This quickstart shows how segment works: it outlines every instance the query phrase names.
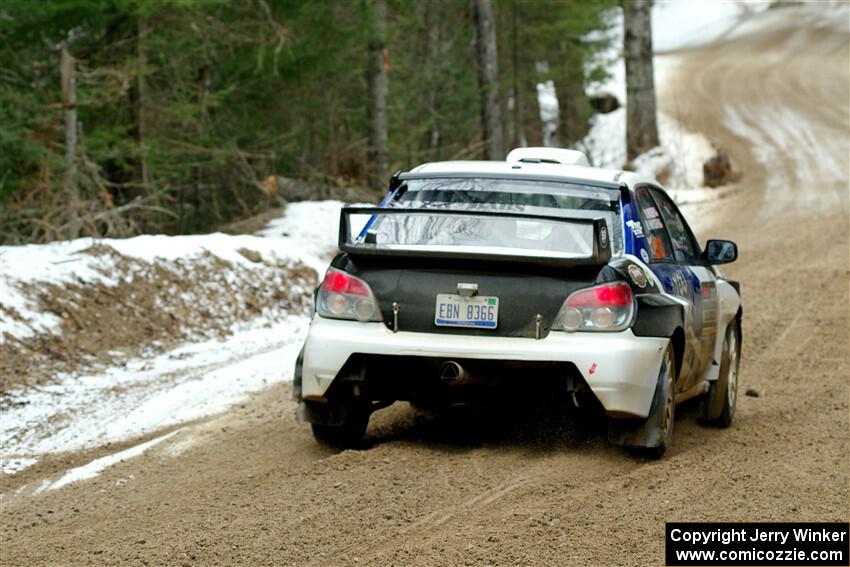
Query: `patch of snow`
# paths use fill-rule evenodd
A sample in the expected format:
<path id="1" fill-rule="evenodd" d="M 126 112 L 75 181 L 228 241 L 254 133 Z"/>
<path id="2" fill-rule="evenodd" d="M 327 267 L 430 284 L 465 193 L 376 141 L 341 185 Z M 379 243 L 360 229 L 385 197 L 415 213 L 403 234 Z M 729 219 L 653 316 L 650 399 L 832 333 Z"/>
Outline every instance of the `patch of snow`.
<path id="1" fill-rule="evenodd" d="M 220 412 L 273 383 L 291 379 L 294 363 L 310 325 L 308 316 L 276 313 L 232 325 L 233 335 L 226 338 L 189 343 L 164 353 L 150 351 L 117 367 L 58 375 L 52 384 L 9 392 L 4 398 L 0 428 L 0 472 L 11 475 L 33 465 L 44 454 L 88 449 L 137 436 Z M 35 282 L 118 284 L 111 256 L 81 253 L 94 244 L 108 245 L 122 255 L 149 262 L 191 261 L 208 253 L 246 269 L 263 269 L 238 252 L 244 248 L 260 253 L 264 259 L 297 260 L 323 274 L 337 246 L 341 201 L 291 203 L 281 218 L 272 221 L 256 235 L 215 234 L 184 236 L 145 235 L 127 239 L 83 239 L 39 245 L 0 247 L 0 304 L 10 311 L 0 313 L 0 331 L 19 338 L 58 331 L 60 318 L 41 313 L 24 291 Z M 106 461 L 96 461 L 77 471 L 68 480 L 99 469 Z M 312 290 L 293 285 L 290 293 L 308 296 Z"/>
<path id="2" fill-rule="evenodd" d="M 102 283 L 115 286 L 116 280 L 107 274 L 113 274 L 113 260 L 107 256 L 93 256 L 82 251 L 96 244 L 109 246 L 121 254 L 149 262 L 157 260 L 170 261 L 181 259 L 190 260 L 201 257 L 205 252 L 249 269 L 257 266 L 237 251 L 244 248 L 258 252 L 266 259 L 297 260 L 323 274 L 330 258 L 337 248 L 339 213 L 342 203 L 337 201 L 292 203 L 282 217 L 273 221 L 257 235 L 229 235 L 221 233 L 183 236 L 144 235 L 126 239 L 102 239 L 84 238 L 42 245 L 0 246 L 0 307 L 7 309 L 0 309 L 0 342 L 6 334 L 21 339 L 38 334 L 57 333 L 62 320 L 54 314 L 42 312 L 25 291 L 34 283 Z"/>
<path id="3" fill-rule="evenodd" d="M 609 48 L 600 54 L 592 66 L 606 65 L 609 76 L 607 80 L 589 85 L 587 91 L 589 95 L 614 94 L 622 104 L 621 108 L 606 114 L 597 114 L 592 117 L 590 132 L 574 146 L 585 153 L 594 166 L 618 170 L 627 164 L 625 141 L 627 104 L 626 95 L 625 66 L 622 56 L 622 10 L 614 9 L 609 14 L 609 28 L 589 35 L 586 39 L 590 41 L 609 40 Z M 715 191 L 703 187 L 702 164 L 716 153 L 710 141 L 701 134 L 688 130 L 672 115 L 658 110 L 657 117 L 660 146 L 635 159 L 632 165 L 639 173 L 655 177 L 665 170 L 667 175 L 666 187 L 677 200 L 693 200 L 696 195 L 688 195 L 689 190 L 699 194 L 698 199 L 710 199 Z M 658 40 L 670 50 L 672 45 L 682 45 L 683 39 L 690 36 L 687 31 L 663 20 L 693 7 L 694 13 L 704 14 L 712 11 L 711 6 L 725 2 L 661 2 L 653 4 L 653 39 L 658 52 Z M 653 60 L 656 91 L 662 91 L 679 61 L 676 55 L 656 55 Z M 742 17 L 734 6 L 719 6 L 719 13 L 735 13 L 737 18 Z M 695 37 L 690 45 L 711 40 L 709 36 Z M 660 17 L 664 23 L 655 23 Z M 733 26 L 735 20 L 727 26 Z"/>
<path id="4" fill-rule="evenodd" d="M 284 216 L 271 220 L 257 235 L 272 239 L 282 239 L 290 242 L 310 258 L 316 259 L 312 263 L 305 261 L 307 265 L 315 269 L 321 278 L 324 274 L 329 262 L 338 251 L 339 225 L 341 208 L 345 203 L 338 201 L 328 200 L 326 201 L 307 201 L 288 204 Z M 352 233 L 359 233 L 370 216 L 352 215 L 350 219 Z M 374 206 L 374 203 L 358 203 L 357 205 Z"/>
<path id="5" fill-rule="evenodd" d="M 662 56 L 657 54 L 716 41 L 733 30 L 752 15 L 767 10 L 771 2 L 740 2 L 709 0 L 661 0 L 654 3 L 652 13 L 655 86 L 661 92 L 679 59 L 673 56 Z M 589 34 L 585 39 L 589 41 L 609 41 L 609 48 L 601 53 L 591 66 L 605 66 L 609 76 L 606 80 L 588 85 L 588 95 L 612 94 L 624 105 L 614 112 L 593 116 L 590 133 L 575 147 L 585 152 L 595 166 L 620 170 L 627 162 L 625 147 L 626 86 L 624 61 L 622 57 L 623 29 L 622 9 L 613 9 L 609 14 L 609 29 Z M 653 176 L 667 168 L 669 177 L 666 186 L 677 200 L 705 200 L 713 198 L 717 192 L 702 186 L 702 164 L 716 153 L 711 143 L 704 136 L 688 130 L 669 114 L 659 111 L 657 117 L 661 146 L 636 159 L 634 164 L 639 172 Z"/>
<path id="6" fill-rule="evenodd" d="M 540 119 L 543 126 L 543 145 L 547 147 L 557 146 L 558 142 L 557 137 L 557 132 L 559 124 L 559 105 L 554 81 L 550 80 L 536 85 L 537 91 L 537 97 Z"/>
<path id="7" fill-rule="evenodd" d="M 587 156 L 592 166 L 602 168 L 620 170 L 626 162 L 625 133 L 625 109 L 621 108 L 606 114 L 596 114 L 591 119 L 591 126 L 588 133 L 575 147 Z"/>
<path id="8" fill-rule="evenodd" d="M 85 465 L 68 470 L 59 480 L 48 485 L 44 490 L 48 491 L 55 490 L 76 482 L 93 478 L 108 468 L 119 463 L 141 455 L 149 449 L 161 443 L 174 435 L 178 431 L 174 431 L 119 452 L 96 459 Z"/>
<path id="9" fill-rule="evenodd" d="M 309 201 L 288 204 L 283 216 L 268 223 L 257 235 L 274 240 L 285 240 L 310 257 L 314 258 L 318 261 L 310 265 L 322 276 L 331 256 L 337 252 L 340 211 L 344 202 L 328 200 L 315 202 Z"/>
<path id="10" fill-rule="evenodd" d="M 93 239 L 85 238 L 71 241 L 53 243 L 46 245 L 0 246 L 0 305 L 17 313 L 24 321 L 16 320 L 0 311 L 0 341 L 4 333 L 20 338 L 31 336 L 35 334 L 53 332 L 59 328 L 61 320 L 51 313 L 40 312 L 19 288 L 33 281 L 70 282 L 78 279 L 101 281 L 107 278 L 94 269 L 102 266 L 98 259 L 78 252 L 95 244 Z"/>
<path id="11" fill-rule="evenodd" d="M 40 484 L 33 492 L 33 495 L 37 495 L 47 490 L 51 485 L 52 484 L 50 480 L 46 479 L 44 479 Z"/>
<path id="12" fill-rule="evenodd" d="M 181 236 L 153 235 L 143 235 L 126 239 L 103 239 L 96 242 L 109 246 L 121 254 L 150 262 L 157 260 L 173 260 L 196 257 L 206 252 L 235 264 L 249 267 L 256 265 L 237 251 L 240 249 L 247 249 L 258 252 L 266 258 L 285 259 L 295 259 L 311 267 L 316 263 L 317 258 L 301 248 L 296 242 L 286 238 L 272 239 L 251 235 L 234 235 L 219 233 Z"/>
<path id="13" fill-rule="evenodd" d="M 559 114 L 558 103 L 553 81 L 549 80 L 544 83 L 537 84 L 538 100 L 540 107 L 540 118 L 544 121 L 557 121 Z"/>
<path id="14" fill-rule="evenodd" d="M 754 14 L 765 11 L 770 5 L 771 1 L 755 1 L 741 2 L 729 0 L 659 0 L 653 3 L 652 18 L 653 51 L 657 54 L 693 47 L 715 41 L 730 33 Z M 606 80 L 588 85 L 587 94 L 614 94 L 622 104 L 626 99 L 625 62 L 622 55 L 623 45 L 623 15 L 620 7 L 608 11 L 606 19 L 607 28 L 589 33 L 583 39 L 589 42 L 607 42 L 608 48 L 598 53 L 594 60 L 588 63 L 588 68 L 604 67 L 610 75 Z"/>
<path id="15" fill-rule="evenodd" d="M 658 122 L 660 146 L 635 159 L 632 165 L 637 172 L 654 177 L 666 169 L 668 174 L 667 188 L 678 192 L 702 188 L 702 164 L 716 153 L 711 143 L 702 135 L 687 129 L 682 124 L 666 113 L 658 112 Z M 621 108 L 606 114 L 598 114 L 593 117 L 590 132 L 576 147 L 587 155 L 594 166 L 610 169 L 622 169 L 626 162 L 625 132 L 626 108 Z"/>
<path id="16" fill-rule="evenodd" d="M 214 340 L 188 344 L 163 354 L 134 359 L 119 367 L 111 367 L 97 374 L 58 376 L 55 384 L 7 394 L 0 433 L 0 470 L 10 475 L 30 466 L 43 454 L 87 449 L 152 432 L 166 426 L 182 423 L 222 411 L 271 384 L 291 379 L 296 359 L 309 326 L 309 318 L 293 315 L 287 320 L 267 327 L 240 332 L 224 340 Z"/>
<path id="17" fill-rule="evenodd" d="M 33 457 L 15 457 L 9 458 L 3 455 L 0 459 L 0 472 L 8 473 L 12 473 L 23 470 L 30 467 L 38 462 L 38 459 Z"/>
<path id="18" fill-rule="evenodd" d="M 170 457 L 178 457 L 197 444 L 197 438 L 190 436 L 170 444 L 163 449 L 163 453 Z"/>
<path id="19" fill-rule="evenodd" d="M 678 50 L 717 41 L 730 33 L 750 16 L 767 10 L 773 2 L 769 0 L 750 0 L 745 2 L 729 0 L 690 0 L 686 2 L 679 0 L 659 0 L 654 3 L 652 15 L 653 48 L 656 53 Z"/>
<path id="20" fill-rule="evenodd" d="M 607 12 L 605 18 L 607 28 L 600 30 L 596 30 L 586 35 L 583 39 L 591 43 L 607 43 L 607 48 L 597 53 L 594 59 L 586 63 L 586 72 L 601 67 L 606 70 L 608 77 L 602 81 L 592 83 L 586 86 L 586 91 L 589 96 L 608 94 L 613 94 L 622 104 L 626 99 L 625 64 L 622 56 L 623 44 L 623 17 L 621 8 L 614 8 Z"/>
<path id="21" fill-rule="evenodd" d="M 657 178 L 662 171 L 669 170 L 673 167 L 673 159 L 663 146 L 657 146 L 639 156 L 632 161 L 632 167 L 636 173 L 653 178 Z"/>

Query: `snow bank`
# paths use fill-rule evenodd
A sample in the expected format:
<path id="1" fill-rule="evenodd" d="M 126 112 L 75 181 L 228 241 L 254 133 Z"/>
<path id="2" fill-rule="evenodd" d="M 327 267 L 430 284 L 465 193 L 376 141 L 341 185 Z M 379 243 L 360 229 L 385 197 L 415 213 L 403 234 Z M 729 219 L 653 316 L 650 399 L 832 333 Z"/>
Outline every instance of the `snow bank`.
<path id="1" fill-rule="evenodd" d="M 326 267 L 329 259 L 337 250 L 340 210 L 343 204 L 338 201 L 325 201 L 311 202 L 307 201 L 289 204 L 284 215 L 269 222 L 266 227 L 256 234 L 274 241 L 284 241 L 293 245 L 304 254 L 320 262 L 310 265 L 321 274 Z"/>
<path id="2" fill-rule="evenodd" d="M 113 366 L 99 372 L 56 376 L 56 382 L 36 389 L 10 393 L 4 401 L 2 426 L 0 433 L 0 472 L 11 474 L 33 465 L 41 455 L 88 449 L 157 431 L 163 427 L 181 423 L 219 412 L 245 399 L 248 395 L 272 384 L 291 379 L 295 361 L 309 327 L 309 318 L 302 316 L 293 316 L 270 326 L 238 332 L 224 340 L 220 339 L 187 344 L 165 353 L 139 357 L 121 366 Z"/>
<path id="3" fill-rule="evenodd" d="M 681 49 L 715 41 L 728 34 L 752 15 L 768 9 L 770 2 L 738 2 L 710 0 L 676 1 L 662 0 L 653 4 L 653 42 L 656 53 L 654 61 L 656 91 L 662 91 L 678 60 L 675 55 L 658 55 L 658 53 Z M 723 192 L 703 187 L 702 165 L 717 152 L 710 141 L 699 133 L 688 130 L 672 115 L 658 111 L 658 122 L 660 146 L 635 159 L 631 165 L 637 172 L 654 177 L 665 177 L 665 185 L 674 198 L 681 203 L 708 200 Z M 598 114 L 593 117 L 589 134 L 575 146 L 586 153 L 594 166 L 620 170 L 627 163 L 625 143 L 626 98 L 625 65 L 622 56 L 622 12 L 618 9 L 610 11 L 608 31 L 591 33 L 587 39 L 591 41 L 608 40 L 610 46 L 592 65 L 605 65 L 609 75 L 606 80 L 588 85 L 588 95 L 613 94 L 624 106 L 609 114 Z"/>
<path id="4" fill-rule="evenodd" d="M 50 383 L 34 388 L 11 389 L 0 403 L 0 471 L 9 475 L 33 465 L 44 454 L 84 450 L 146 434 L 221 411 L 271 384 L 291 379 L 294 363 L 309 326 L 309 316 L 299 310 L 259 309 L 270 300 L 256 289 L 270 287 L 300 296 L 281 298 L 278 303 L 284 307 L 309 303 L 310 289 L 295 280 L 284 282 L 293 263 L 300 263 L 322 274 L 336 249 L 341 201 L 294 203 L 256 235 L 215 234 L 184 236 L 145 235 L 127 239 L 83 239 L 39 245 L 0 247 L 0 333 L 19 339 L 45 334 L 53 336 L 63 328 L 60 316 L 41 312 L 32 290 L 51 283 L 62 289 L 82 286 L 96 295 L 109 292 L 130 278 L 154 278 L 160 269 L 184 275 L 208 270 L 212 275 L 198 278 L 199 297 L 194 310 L 209 309 L 211 319 L 220 319 L 229 306 L 203 303 L 204 297 L 227 299 L 216 286 L 220 284 L 245 297 L 233 297 L 235 303 L 267 300 L 258 306 L 255 318 L 232 327 L 228 336 L 208 339 L 193 336 L 193 341 L 163 352 L 161 347 L 151 348 L 120 364 L 88 367 L 52 375 Z M 112 455 L 70 472 L 50 488 L 93 476 L 120 458 L 129 458 L 147 448 L 146 444 L 124 454 Z M 156 293 L 172 293 L 168 287 Z"/>
<path id="5" fill-rule="evenodd" d="M 247 270 L 262 270 L 264 265 L 253 261 L 240 252 L 246 250 L 258 253 L 267 261 L 298 261 L 322 274 L 336 248 L 339 212 L 343 203 L 336 201 L 292 203 L 281 218 L 273 221 L 257 235 L 238 235 L 216 234 L 181 236 L 146 235 L 125 239 L 99 239 L 85 238 L 42 245 L 0 246 L 0 341 L 4 341 L 6 335 L 21 339 L 40 334 L 54 334 L 59 332 L 62 322 L 58 315 L 41 311 L 32 293 L 38 284 L 102 284 L 115 287 L 120 276 L 115 257 L 107 254 L 89 254 L 84 251 L 95 245 L 106 246 L 122 255 L 146 262 L 199 262 L 210 255 Z"/>
<path id="6" fill-rule="evenodd" d="M 672 191 L 688 191 L 702 188 L 702 164 L 717 152 L 707 138 L 698 133 L 689 130 L 671 116 L 663 112 L 658 112 L 658 124 L 661 146 L 637 158 L 632 165 L 637 172 L 654 177 L 665 171 L 667 175 L 666 186 Z M 591 128 L 588 134 L 576 147 L 585 152 L 594 166 L 612 169 L 621 169 L 627 163 L 625 141 L 626 108 L 621 108 L 608 114 L 598 114 L 593 117 Z"/>
<path id="7" fill-rule="evenodd" d="M 694 0 L 658 0 L 653 4 L 652 17 L 653 49 L 658 54 L 694 47 L 716 41 L 733 32 L 752 16 L 768 9 L 772 1 Z M 586 41 L 607 41 L 609 46 L 591 66 L 605 66 L 609 76 L 606 80 L 589 85 L 588 94 L 609 93 L 614 95 L 622 102 L 626 100 L 625 66 L 622 56 L 623 34 L 623 18 L 621 9 L 613 9 L 608 15 L 608 30 L 592 32 L 585 37 Z M 830 14 L 838 13 L 847 4 L 836 0 L 829 8 Z M 823 16 L 835 22 L 835 17 Z"/>

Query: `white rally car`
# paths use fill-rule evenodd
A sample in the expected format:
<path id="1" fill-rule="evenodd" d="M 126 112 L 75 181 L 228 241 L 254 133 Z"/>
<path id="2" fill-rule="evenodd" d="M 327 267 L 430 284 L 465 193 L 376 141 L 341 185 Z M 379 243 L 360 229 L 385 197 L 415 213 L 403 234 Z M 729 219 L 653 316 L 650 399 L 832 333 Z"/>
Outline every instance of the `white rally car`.
<path id="1" fill-rule="evenodd" d="M 736 260 L 738 247 L 731 241 L 709 240 L 703 250 L 676 205 L 655 180 L 627 172 L 592 168 L 578 151 L 526 147 L 512 151 L 504 162 L 456 161 L 425 164 L 393 177 L 388 195 L 377 208 L 345 207 L 341 213 L 339 249 L 315 295 L 315 314 L 295 371 L 294 388 L 300 419 L 311 423 L 317 441 L 340 447 L 355 445 L 363 438 L 371 412 L 400 399 L 431 408 L 472 400 L 497 387 L 542 396 L 561 394 L 580 404 L 596 405 L 609 417 L 609 440 L 660 456 L 671 443 L 676 403 L 701 396 L 704 421 L 726 428 L 734 420 L 741 342 L 740 284 L 725 277 L 716 266 Z"/>

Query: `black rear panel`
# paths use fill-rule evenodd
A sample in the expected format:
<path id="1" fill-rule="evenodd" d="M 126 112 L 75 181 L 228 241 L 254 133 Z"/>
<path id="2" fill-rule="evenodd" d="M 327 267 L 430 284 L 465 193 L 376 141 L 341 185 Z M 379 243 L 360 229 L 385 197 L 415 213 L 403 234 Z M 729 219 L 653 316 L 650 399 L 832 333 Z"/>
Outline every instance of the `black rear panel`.
<path id="1" fill-rule="evenodd" d="M 542 315 L 542 336 L 546 336 L 554 319 L 567 296 L 576 290 L 610 278 L 602 277 L 610 268 L 591 266 L 557 268 L 505 262 L 446 259 L 368 257 L 339 254 L 332 265 L 366 281 L 376 295 L 386 326 L 393 328 L 393 302 L 399 303 L 398 330 L 403 331 L 474 336 L 500 336 L 536 338 L 536 315 Z M 461 283 L 478 283 L 478 295 L 499 297 L 498 326 L 495 330 L 436 326 L 435 321 L 436 294 L 458 294 L 457 285 Z"/>

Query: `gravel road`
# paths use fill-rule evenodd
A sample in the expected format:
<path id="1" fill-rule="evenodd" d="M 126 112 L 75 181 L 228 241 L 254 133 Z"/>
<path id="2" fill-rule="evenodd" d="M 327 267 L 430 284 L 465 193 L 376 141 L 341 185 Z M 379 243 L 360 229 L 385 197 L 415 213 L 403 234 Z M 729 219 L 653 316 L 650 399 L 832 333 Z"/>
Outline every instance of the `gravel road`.
<path id="1" fill-rule="evenodd" d="M 433 418 L 398 404 L 374 416 L 366 450 L 335 453 L 316 446 L 307 427 L 295 424 L 288 385 L 273 387 L 232 412 L 184 426 L 140 457 L 118 464 L 92 480 L 41 493 L 14 492 L 48 475 L 122 448 L 114 446 L 85 454 L 59 456 L 3 482 L 0 564 L 11 565 L 662 565 L 665 521 L 717 521 L 848 520 L 850 468 L 850 377 L 848 162 L 850 103 L 848 32 L 787 8 L 766 12 L 748 33 L 682 54 L 673 89 L 661 94 L 661 107 L 727 150 L 744 174 L 739 189 L 724 199 L 691 211 L 702 239 L 721 236 L 738 241 L 742 256 L 727 271 L 743 283 L 745 317 L 741 387 L 757 391 L 758 397 L 740 396 L 736 424 L 729 430 L 706 429 L 687 410 L 676 423 L 675 446 L 661 462 L 643 461 L 605 443 L 603 427 L 540 409 L 523 415 Z"/>

